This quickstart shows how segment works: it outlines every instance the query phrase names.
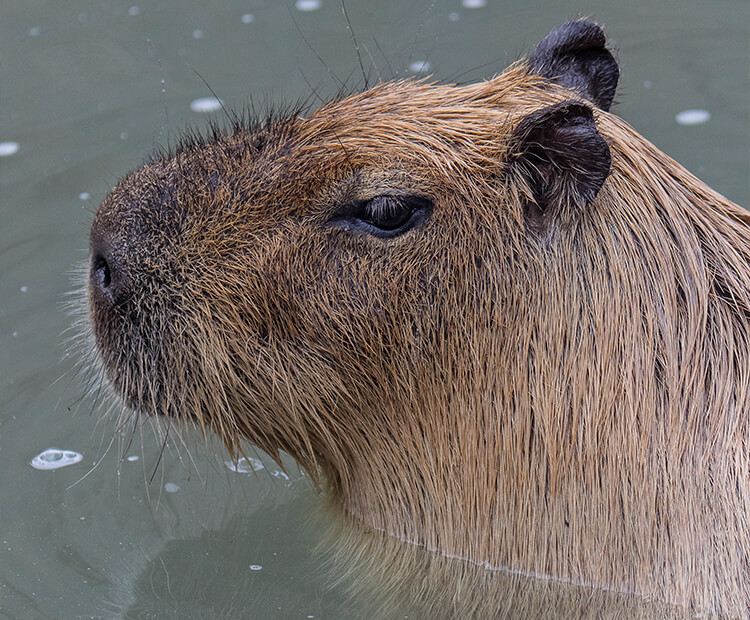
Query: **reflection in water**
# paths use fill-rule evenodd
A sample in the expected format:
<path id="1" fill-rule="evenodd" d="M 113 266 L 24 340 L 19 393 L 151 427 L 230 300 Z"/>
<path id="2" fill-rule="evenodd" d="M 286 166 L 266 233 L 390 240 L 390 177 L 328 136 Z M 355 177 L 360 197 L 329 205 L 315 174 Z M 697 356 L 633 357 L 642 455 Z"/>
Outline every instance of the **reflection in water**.
<path id="1" fill-rule="evenodd" d="M 367 617 L 383 618 L 435 618 L 448 619 L 481 618 L 609 619 L 617 618 L 662 619 L 676 620 L 696 617 L 686 608 L 647 601 L 639 596 L 502 571 L 489 570 L 466 561 L 447 557 L 397 540 L 380 532 L 366 531 L 350 520 L 346 523 L 330 524 L 318 551 L 325 557 L 332 581 L 337 589 L 343 588 L 361 605 L 367 605 Z"/>

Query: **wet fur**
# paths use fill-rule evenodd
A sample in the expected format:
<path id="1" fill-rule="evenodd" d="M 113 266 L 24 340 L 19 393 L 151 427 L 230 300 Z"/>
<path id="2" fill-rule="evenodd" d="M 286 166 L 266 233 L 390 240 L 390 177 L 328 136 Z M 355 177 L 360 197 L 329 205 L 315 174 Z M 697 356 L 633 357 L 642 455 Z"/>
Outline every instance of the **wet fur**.
<path id="1" fill-rule="evenodd" d="M 368 525 L 419 545 L 487 565 L 625 591 L 699 609 L 745 615 L 750 601 L 750 464 L 748 419 L 750 378 L 750 236 L 746 213 L 714 192 L 612 114 L 593 108 L 593 118 L 612 155 L 609 175 L 595 198 L 585 203 L 562 199 L 540 226 L 531 226 L 525 207 L 535 192 L 513 163 L 513 134 L 523 117 L 580 96 L 536 74 L 522 61 L 492 80 L 464 87 L 409 81 L 389 82 L 324 106 L 305 119 L 295 114 L 249 130 L 241 126 L 205 141 L 194 141 L 126 176 L 102 204 L 93 226 L 114 247 L 131 291 L 115 309 L 91 311 L 97 351 L 112 386 L 133 410 L 195 421 L 237 451 L 246 438 L 273 455 L 286 450 L 316 479 L 322 475 L 333 502 Z M 327 224 L 339 204 L 393 192 L 427 194 L 436 205 L 429 223 L 391 241 L 350 234 Z M 562 183 L 555 192 L 564 199 L 575 192 Z"/>

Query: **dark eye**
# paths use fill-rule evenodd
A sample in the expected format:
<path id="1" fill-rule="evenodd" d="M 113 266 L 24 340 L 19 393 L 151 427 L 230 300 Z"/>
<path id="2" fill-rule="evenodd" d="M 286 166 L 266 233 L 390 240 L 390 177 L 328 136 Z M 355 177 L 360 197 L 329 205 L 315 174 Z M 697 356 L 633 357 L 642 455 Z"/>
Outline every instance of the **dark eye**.
<path id="1" fill-rule="evenodd" d="M 381 195 L 366 201 L 360 201 L 345 205 L 333 219 L 332 223 L 347 230 L 366 232 L 382 238 L 395 237 L 409 230 L 426 219 L 432 211 L 432 203 L 429 199 L 418 196 L 403 196 Z"/>

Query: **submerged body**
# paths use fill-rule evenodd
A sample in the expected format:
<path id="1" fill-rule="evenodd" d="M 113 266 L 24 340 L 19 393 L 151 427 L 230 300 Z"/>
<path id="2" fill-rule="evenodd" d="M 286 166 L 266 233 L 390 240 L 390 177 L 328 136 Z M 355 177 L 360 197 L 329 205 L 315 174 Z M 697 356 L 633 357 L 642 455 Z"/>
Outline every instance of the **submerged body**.
<path id="1" fill-rule="evenodd" d="M 313 476 L 323 475 L 333 502 L 370 526 L 409 541 L 484 565 L 623 591 L 708 611 L 745 615 L 750 604 L 750 232 L 746 212 L 719 196 L 609 112 L 618 70 L 597 25 L 575 21 L 552 32 L 528 60 L 483 83 L 461 86 L 395 81 L 323 106 L 305 119 L 296 114 L 186 142 L 174 153 L 154 160 L 122 179 L 102 203 L 91 230 L 89 304 L 96 349 L 110 384 L 131 410 L 193 420 L 217 433 L 232 451 L 246 438 L 273 455 L 286 450 Z"/>

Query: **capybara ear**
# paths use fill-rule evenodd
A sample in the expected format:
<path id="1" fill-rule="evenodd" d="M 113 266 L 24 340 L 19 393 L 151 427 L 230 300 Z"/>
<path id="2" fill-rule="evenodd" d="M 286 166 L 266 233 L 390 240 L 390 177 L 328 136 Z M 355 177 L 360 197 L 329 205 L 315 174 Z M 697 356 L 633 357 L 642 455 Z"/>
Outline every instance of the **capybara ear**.
<path id="1" fill-rule="evenodd" d="M 595 198 L 609 174 L 611 159 L 609 147 L 597 129 L 591 108 L 581 102 L 567 101 L 531 113 L 520 121 L 512 135 L 508 160 L 510 175 L 519 175 L 531 192 L 533 200 L 527 207 L 527 213 L 533 218 L 547 215 L 549 211 L 567 205 L 583 207 Z"/>
<path id="2" fill-rule="evenodd" d="M 609 110 L 614 97 L 619 77 L 619 69 L 616 61 L 606 46 L 606 38 L 601 28 L 593 23 L 580 20 L 564 24 L 553 30 L 538 44 L 529 61 L 533 71 L 563 86 L 576 91 L 604 110 Z"/>

